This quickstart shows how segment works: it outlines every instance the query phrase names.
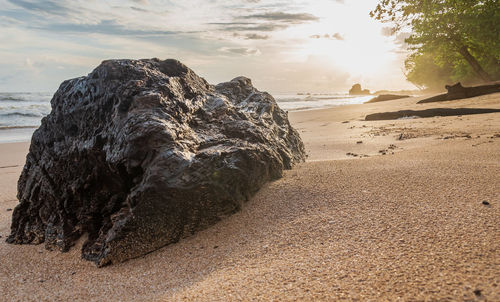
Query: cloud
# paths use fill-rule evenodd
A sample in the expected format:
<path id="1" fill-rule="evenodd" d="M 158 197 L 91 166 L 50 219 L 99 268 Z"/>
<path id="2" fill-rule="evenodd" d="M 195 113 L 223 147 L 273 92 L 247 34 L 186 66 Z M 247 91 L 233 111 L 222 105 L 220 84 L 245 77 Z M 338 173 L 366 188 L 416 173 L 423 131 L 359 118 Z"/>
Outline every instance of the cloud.
<path id="1" fill-rule="evenodd" d="M 351 42 L 366 43 L 365 38 L 356 36 L 351 29 L 360 26 L 367 35 L 386 43 L 401 43 L 404 37 L 383 38 L 380 34 L 381 26 L 367 26 L 361 18 L 370 20 L 365 11 L 373 8 L 363 1 L 319 0 L 315 1 L 255 0 L 233 0 L 229 1 L 213 0 L 113 0 L 109 1 L 35 0 L 0 0 L 0 90 L 39 90 L 56 89 L 62 80 L 86 74 L 101 61 L 108 58 L 142 58 L 146 57 L 175 58 L 181 60 L 212 82 L 224 81 L 243 73 L 253 77 L 258 84 L 275 91 L 291 89 L 334 90 L 345 84 L 343 79 L 349 77 L 341 71 L 348 68 L 342 65 L 336 69 L 327 62 L 349 61 Z M 315 49 L 316 43 L 306 37 L 315 33 L 312 37 L 339 47 L 326 50 Z M 314 68 L 309 66 L 311 62 L 302 62 L 305 55 L 328 52 L 328 56 L 315 61 Z M 372 52 L 371 48 L 357 51 L 357 55 Z M 336 33 L 332 30 L 345 26 L 345 32 Z M 341 42 L 344 37 L 349 41 Z"/>
<path id="2" fill-rule="evenodd" d="M 38 12 L 49 14 L 64 16 L 68 14 L 72 10 L 68 8 L 55 1 L 49 1 L 39 2 L 35 1 L 17 0 L 8 0 L 10 3 L 22 8 L 27 11 Z"/>
<path id="3" fill-rule="evenodd" d="M 247 19 L 263 20 L 270 21 L 278 21 L 290 23 L 294 24 L 298 24 L 313 21 L 319 21 L 319 18 L 311 14 L 307 13 L 295 13 L 273 12 L 269 12 L 271 13 L 256 14 L 244 16 L 240 18 Z"/>
<path id="4" fill-rule="evenodd" d="M 310 38 L 317 39 L 325 39 L 336 40 L 340 40 L 340 41 L 344 40 L 344 37 L 339 33 L 335 33 L 331 35 L 329 34 L 325 34 L 321 35 L 317 34 L 315 35 L 311 35 Z"/>
<path id="5" fill-rule="evenodd" d="M 177 31 L 155 30 L 147 30 L 128 28 L 125 26 L 120 24 L 115 20 L 103 20 L 96 24 L 87 24 L 65 23 L 58 23 L 42 25 L 34 25 L 30 28 L 67 33 L 95 33 L 112 35 L 123 36 L 121 35 L 150 36 L 159 36 L 172 35 L 182 33 Z"/>
<path id="6" fill-rule="evenodd" d="M 274 23 L 238 23 L 241 25 L 232 25 L 235 24 L 239 24 L 237 23 L 229 23 L 228 22 L 229 26 L 221 26 L 220 30 L 225 31 L 252 31 L 269 32 L 281 30 L 285 29 L 289 27 L 290 26 L 286 24 Z"/>
<path id="7" fill-rule="evenodd" d="M 30 27 L 37 25 L 46 24 L 68 23 L 81 24 L 85 24 L 96 23 L 106 15 L 106 12 L 94 11 L 90 7 L 81 7 L 77 5 L 67 5 L 67 1 L 41 1 L 11 0 L 7 0 L 13 7 L 9 9 L 0 8 L 0 15 L 18 20 L 20 23 Z M 107 13 L 108 17 L 112 14 Z"/>
<path id="8" fill-rule="evenodd" d="M 118 6 L 100 7 L 94 2 L 90 2 L 84 6 L 67 0 L 55 1 L 11 0 L 6 0 L 14 6 L 10 9 L 4 9 L 0 8 L 0 18 L 8 18 L 16 20 L 27 28 L 34 29 L 52 31 L 71 32 L 108 33 L 113 34 L 122 32 L 127 35 L 129 30 L 135 30 L 136 33 L 146 33 L 150 31 L 154 31 L 158 34 L 164 34 L 169 30 L 160 30 L 166 26 L 158 25 L 154 26 L 151 15 L 155 14 L 154 20 L 162 18 L 166 11 L 150 10 L 143 8 L 142 5 L 148 5 L 149 1 L 130 0 L 139 6 Z M 137 14 L 143 15 L 138 19 Z M 109 25 L 109 31 L 105 28 Z"/>
<path id="9" fill-rule="evenodd" d="M 248 40 L 266 40 L 270 38 L 270 36 L 266 35 L 262 35 L 253 33 L 245 34 L 233 33 L 233 36 L 238 38 L 242 38 Z"/>
<path id="10" fill-rule="evenodd" d="M 228 26 L 245 25 L 254 25 L 258 23 L 252 22 L 210 22 L 212 23 L 208 23 L 208 25 L 219 25 L 224 26 L 228 25 Z"/>
<path id="11" fill-rule="evenodd" d="M 149 10 L 142 8 L 134 6 L 131 6 L 130 9 L 141 12 L 149 12 Z"/>
<path id="12" fill-rule="evenodd" d="M 255 55 L 259 55 L 261 54 L 260 50 L 255 48 L 239 47 L 223 47 L 218 50 L 225 53 L 229 53 L 247 56 Z"/>
<path id="13" fill-rule="evenodd" d="M 26 58 L 24 64 L 26 67 L 32 69 L 30 68 L 34 68 L 34 65 L 31 59 L 30 58 Z"/>
<path id="14" fill-rule="evenodd" d="M 14 18 L 9 17 L 5 16 L 0 16 L 0 26 L 14 26 L 21 25 L 22 23 L 22 22 Z"/>
<path id="15" fill-rule="evenodd" d="M 265 40 L 269 39 L 269 36 L 267 35 L 251 34 L 246 34 L 245 37 L 245 39 L 250 40 Z"/>
<path id="16" fill-rule="evenodd" d="M 340 40 L 344 40 L 344 37 L 339 33 L 335 33 L 330 37 L 333 39 Z"/>
<path id="17" fill-rule="evenodd" d="M 40 74 L 41 70 L 47 66 L 45 63 L 39 61 L 35 61 L 33 60 L 29 57 L 26 57 L 24 63 L 24 67 L 31 72 L 36 75 Z"/>
<path id="18" fill-rule="evenodd" d="M 274 12 L 246 15 L 235 17 L 233 22 L 220 22 L 208 23 L 211 25 L 217 25 L 221 31 L 244 31 L 265 32 L 269 32 L 283 30 L 293 25 L 296 25 L 314 21 L 319 21 L 319 18 L 311 14 L 305 13 L 296 13 Z M 261 38 L 264 36 L 249 36 L 249 39 L 256 39 Z M 242 22 L 238 20 L 251 20 L 254 22 Z"/>
<path id="19" fill-rule="evenodd" d="M 0 76 L 0 85 L 7 84 L 8 84 L 9 81 L 15 77 L 12 75 L 6 75 L 4 76 Z"/>

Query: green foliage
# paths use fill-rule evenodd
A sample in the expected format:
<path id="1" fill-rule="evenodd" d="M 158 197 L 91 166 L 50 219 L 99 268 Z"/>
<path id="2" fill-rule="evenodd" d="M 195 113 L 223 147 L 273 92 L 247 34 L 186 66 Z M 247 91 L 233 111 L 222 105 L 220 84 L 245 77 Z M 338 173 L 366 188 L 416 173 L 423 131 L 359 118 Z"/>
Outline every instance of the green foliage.
<path id="1" fill-rule="evenodd" d="M 468 83 L 500 79 L 500 3 L 496 0 L 381 0 L 375 10 L 369 13 L 373 18 L 393 25 L 394 32 L 410 30 L 412 35 L 404 41 L 409 45 L 411 52 L 406 61 L 407 74 L 408 80 L 422 87 L 434 87 L 442 84 L 457 81 Z"/>
<path id="2" fill-rule="evenodd" d="M 408 57 L 405 63 L 405 67 L 408 71 L 407 75 L 407 79 L 421 89 L 440 90 L 447 84 L 453 80 L 451 80 L 452 70 L 452 65 L 447 62 L 442 65 L 435 61 L 435 56 L 428 54 L 413 54 Z"/>

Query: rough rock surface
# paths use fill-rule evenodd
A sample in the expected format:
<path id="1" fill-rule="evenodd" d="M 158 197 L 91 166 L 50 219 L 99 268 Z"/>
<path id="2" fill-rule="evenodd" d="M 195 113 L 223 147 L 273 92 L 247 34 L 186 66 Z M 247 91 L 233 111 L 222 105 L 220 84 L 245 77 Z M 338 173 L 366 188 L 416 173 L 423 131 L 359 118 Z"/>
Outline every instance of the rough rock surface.
<path id="1" fill-rule="evenodd" d="M 290 126 L 286 113 L 279 109 L 271 95 L 256 90 L 248 78 L 241 77 L 214 87 L 177 60 L 148 59 L 144 60 L 106 60 L 87 76 L 63 82 L 51 101 L 52 112 L 42 120 L 40 128 L 34 133 L 24 169 L 18 183 L 18 197 L 20 201 L 13 214 L 9 243 L 26 244 L 37 244 L 45 242 L 46 248 L 67 251 L 82 234 L 89 234 L 82 248 L 82 257 L 100 266 L 140 256 L 187 236 L 218 221 L 223 217 L 238 210 L 244 202 L 266 182 L 281 177 L 283 171 L 304 160 L 305 156 L 304 146 L 297 132 Z"/>

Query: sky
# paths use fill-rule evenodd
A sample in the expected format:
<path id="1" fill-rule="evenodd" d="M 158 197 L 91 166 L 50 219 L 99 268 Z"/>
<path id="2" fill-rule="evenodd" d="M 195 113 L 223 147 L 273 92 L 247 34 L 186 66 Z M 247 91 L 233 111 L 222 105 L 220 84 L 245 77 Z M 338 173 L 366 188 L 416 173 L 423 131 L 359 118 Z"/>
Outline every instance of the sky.
<path id="1" fill-rule="evenodd" d="M 311 92 L 315 93 L 346 92 L 355 82 L 371 90 L 392 89 L 415 89 L 404 77 L 404 60 L 406 53 L 403 35 L 392 36 L 386 25 L 370 18 L 368 13 L 375 8 L 378 0 L 198 0 L 94 0 L 78 1 L 72 0 L 46 1 L 24 0 L 0 0 L 0 91 L 7 92 L 43 91 L 54 92 L 63 80 L 88 74 L 104 60 L 116 58 L 176 58 L 214 85 L 241 75 L 249 77 L 258 89 L 275 93 Z"/>

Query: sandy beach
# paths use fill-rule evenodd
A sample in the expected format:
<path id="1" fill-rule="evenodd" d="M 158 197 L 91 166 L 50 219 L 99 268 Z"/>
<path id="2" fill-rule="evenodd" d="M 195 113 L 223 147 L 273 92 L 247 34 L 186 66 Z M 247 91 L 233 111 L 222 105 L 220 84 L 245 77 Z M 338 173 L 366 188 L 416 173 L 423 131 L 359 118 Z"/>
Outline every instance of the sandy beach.
<path id="1" fill-rule="evenodd" d="M 66 253 L 45 250 L 43 245 L 11 245 L 4 242 L 10 231 L 12 209 L 17 205 L 17 183 L 29 146 L 29 142 L 0 144 L 0 295 L 4 301 L 248 301 L 338 300 L 469 301 L 500 301 L 500 113 L 376 121 L 364 121 L 366 114 L 412 109 L 449 108 L 500 108 L 499 93 L 443 103 L 415 104 L 420 98 L 411 98 L 382 102 L 289 113 L 290 122 L 299 132 L 306 146 L 308 161 L 285 173 L 284 178 L 268 184 L 255 195 L 240 212 L 201 232 L 140 258 L 102 268 L 80 259 L 81 242 Z"/>

